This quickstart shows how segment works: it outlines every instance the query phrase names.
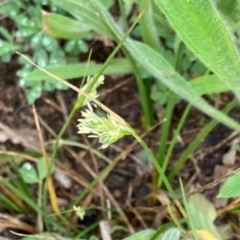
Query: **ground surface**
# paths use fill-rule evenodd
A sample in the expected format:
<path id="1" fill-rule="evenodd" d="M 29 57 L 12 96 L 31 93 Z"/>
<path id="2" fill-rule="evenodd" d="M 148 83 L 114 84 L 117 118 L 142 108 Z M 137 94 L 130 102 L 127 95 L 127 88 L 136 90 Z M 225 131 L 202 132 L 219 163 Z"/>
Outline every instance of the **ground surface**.
<path id="1" fill-rule="evenodd" d="M 153 213 L 150 209 L 155 205 L 159 206 L 164 203 L 165 193 L 157 191 L 156 201 L 149 195 L 152 191 L 153 165 L 147 160 L 143 163 L 142 148 L 136 144 L 132 150 L 124 159 L 120 159 L 101 184 L 88 194 L 86 198 L 81 202 L 81 206 L 95 205 L 105 207 L 106 201 L 110 199 L 111 207 L 119 213 L 118 207 L 126 218 L 121 217 L 114 219 L 115 224 L 124 224 L 131 232 L 150 227 L 157 227 L 162 223 L 168 221 L 166 208 Z M 32 110 L 32 106 L 27 104 L 23 89 L 18 86 L 18 80 L 15 73 L 18 68 L 17 60 L 13 60 L 10 64 L 0 63 L 0 155 L 7 151 L 22 153 L 39 149 L 39 142 Z M 190 156 L 188 161 L 178 175 L 182 177 L 185 186 L 191 186 L 200 187 L 226 174 L 239 165 L 239 155 L 235 156 L 232 164 L 223 162 L 223 156 L 231 150 L 232 141 L 239 142 L 239 137 L 229 129 L 219 124 L 200 145 L 194 155 Z M 62 145 L 59 150 L 56 160 L 57 171 L 54 178 L 54 184 L 61 209 L 67 209 L 69 205 L 82 191 L 107 164 L 101 157 L 94 155 L 88 150 L 83 149 L 83 146 L 70 146 Z M 126 76 L 106 76 L 105 84 L 100 90 L 100 100 L 113 111 L 122 117 L 141 134 L 144 133 L 141 123 L 142 113 L 134 77 L 130 75 Z M 49 143 L 46 149 L 50 152 L 50 141 L 55 139 L 76 100 L 77 94 L 71 90 L 45 93 L 36 101 L 35 105 L 40 121 L 45 143 Z M 192 109 L 171 158 L 170 169 L 182 152 L 195 137 L 198 132 L 211 120 L 194 109 Z M 72 139 L 76 142 L 95 150 L 99 147 L 97 141 L 89 139 L 85 136 L 79 136 L 76 132 L 77 119 L 81 117 L 79 110 L 62 138 L 67 141 Z M 108 149 L 99 151 L 111 161 L 128 147 L 135 139 L 127 137 L 111 145 Z M 74 215 L 70 221 L 81 229 L 104 217 L 106 212 L 99 210 L 88 210 L 84 221 L 79 221 Z M 161 128 L 159 127 L 147 135 L 144 139 L 152 150 L 156 151 Z M 223 203 L 218 203 L 214 200 L 220 185 L 204 190 L 204 195 L 213 202 L 215 206 L 221 209 L 227 206 L 227 202 Z M 107 48 L 103 54 L 101 42 L 92 44 L 93 50 L 93 58 L 103 61 L 112 49 Z M 173 133 L 177 123 L 186 104 L 182 101 L 175 108 L 171 133 Z M 18 216 L 8 212 L 4 208 L 0 210 L 1 215 L 7 213 L 14 217 L 20 218 L 30 226 L 34 226 L 36 216 Z M 221 108 L 227 104 L 232 98 L 232 94 L 225 94 L 217 98 L 219 102 L 211 100 Z M 226 223 L 226 219 L 231 219 L 238 224 L 237 218 L 224 212 L 218 220 L 219 224 Z M 229 114 L 239 122 L 240 116 L 239 106 Z M 8 228 L 0 235 L 12 238 L 9 234 Z M 176 190 L 179 186 L 177 177 L 173 183 Z M 155 115 L 162 115 L 163 108 L 157 108 L 159 112 Z M 114 237 L 120 239 L 124 236 L 123 232 Z M 81 80 L 75 80 L 71 82 L 78 86 Z M 1 191 L 5 192 L 4 188 L 0 185 Z M 2 166 L 1 170 L 4 177 L 4 170 Z M 28 161 L 24 157 L 21 162 Z M 11 166 L 6 162 L 3 166 Z M 138 207 L 146 207 L 140 211 Z M 36 191 L 33 186 L 30 191 Z M 99 234 L 98 229 L 94 233 Z"/>

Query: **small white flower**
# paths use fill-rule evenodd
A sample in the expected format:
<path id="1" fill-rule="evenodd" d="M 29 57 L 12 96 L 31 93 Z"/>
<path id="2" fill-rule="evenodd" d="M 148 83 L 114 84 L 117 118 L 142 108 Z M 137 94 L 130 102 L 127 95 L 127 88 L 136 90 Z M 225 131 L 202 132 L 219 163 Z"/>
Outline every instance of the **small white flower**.
<path id="1" fill-rule="evenodd" d="M 91 98 L 97 98 L 98 96 L 98 95 L 96 90 L 99 86 L 100 85 L 104 83 L 104 77 L 102 74 L 91 88 L 92 90 L 89 92 L 88 93 L 89 96 L 91 96 Z M 82 87 L 82 91 L 85 92 L 87 92 L 87 90 L 90 84 L 91 84 L 94 77 L 88 77 L 87 80 L 86 84 Z M 82 106 L 84 106 L 88 104 L 91 100 L 87 98 L 85 98 L 85 100 Z"/>
<path id="2" fill-rule="evenodd" d="M 83 220 L 86 212 L 85 213 L 85 208 L 83 208 L 79 206 L 78 207 L 74 206 L 73 207 L 74 210 L 81 220 Z"/>
<path id="3" fill-rule="evenodd" d="M 99 138 L 99 142 L 102 144 L 101 148 L 107 148 L 111 143 L 115 142 L 124 136 L 130 134 L 129 130 L 126 126 L 119 122 L 117 120 L 114 116 L 108 114 L 107 117 L 100 117 L 96 114 L 94 113 L 92 108 L 90 104 L 88 102 L 87 104 L 89 109 L 86 110 L 81 112 L 84 118 L 77 120 L 80 122 L 77 126 L 79 130 L 78 133 L 85 134 L 90 134 L 89 137 L 95 138 Z"/>

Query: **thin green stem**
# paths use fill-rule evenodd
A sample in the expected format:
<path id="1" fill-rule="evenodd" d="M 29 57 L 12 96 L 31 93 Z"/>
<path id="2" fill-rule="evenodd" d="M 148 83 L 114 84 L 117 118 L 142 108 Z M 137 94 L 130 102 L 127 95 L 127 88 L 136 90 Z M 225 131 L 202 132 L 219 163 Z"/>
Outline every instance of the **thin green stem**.
<path id="1" fill-rule="evenodd" d="M 166 147 L 170 129 L 171 125 L 173 112 L 175 103 L 175 100 L 171 93 L 169 97 L 169 94 L 167 98 L 167 103 L 165 115 L 166 122 L 162 125 L 162 130 L 160 140 L 160 145 L 159 150 L 157 154 L 157 159 L 161 166 L 164 166 L 164 173 L 165 171 L 167 166 L 165 163 L 166 159 L 165 158 Z M 184 45 L 181 41 L 178 45 L 176 53 L 176 57 L 175 66 L 176 71 L 180 72 L 181 70 L 181 60 L 183 48 Z M 162 182 L 160 178 L 158 176 L 157 181 L 157 185 L 160 185 L 161 181 Z M 167 164 L 169 160 L 167 158 Z"/>
<path id="2" fill-rule="evenodd" d="M 162 126 L 162 130 L 160 140 L 160 145 L 159 150 L 157 154 L 157 158 L 160 165 L 163 166 L 165 160 L 165 156 L 164 158 L 167 142 L 167 141 L 170 129 L 172 117 L 174 105 L 175 103 L 174 99 L 172 96 L 168 96 L 167 107 L 166 105 L 165 116 L 166 122 L 164 122 Z"/>
<path id="3" fill-rule="evenodd" d="M 141 138 L 135 131 L 134 136 L 139 142 L 146 152 L 150 158 L 152 162 L 157 170 L 160 178 L 161 178 L 167 189 L 169 193 L 173 200 L 175 200 L 177 199 L 176 195 L 167 178 L 162 168 L 157 160 L 154 156 L 152 152 Z M 134 130 L 131 131 L 134 132 Z"/>
<path id="4" fill-rule="evenodd" d="M 162 167 L 164 172 L 165 173 L 172 153 L 175 145 L 177 141 L 177 137 L 178 137 L 184 124 L 187 117 L 191 108 L 191 106 L 192 105 L 188 104 L 185 109 L 183 114 L 182 115 L 177 127 L 176 132 L 175 130 L 174 136 L 170 144 L 170 145 L 167 150 L 167 153 L 164 160 Z M 157 185 L 159 187 L 160 187 L 162 183 L 162 181 L 159 177 L 159 181 Z"/>

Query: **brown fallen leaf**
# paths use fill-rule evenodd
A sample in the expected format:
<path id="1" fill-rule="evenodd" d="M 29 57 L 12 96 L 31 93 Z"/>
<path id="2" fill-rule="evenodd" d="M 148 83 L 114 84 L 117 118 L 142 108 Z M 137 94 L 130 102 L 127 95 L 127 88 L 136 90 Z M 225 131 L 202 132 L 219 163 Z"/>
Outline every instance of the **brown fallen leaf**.
<path id="1" fill-rule="evenodd" d="M 34 150 L 38 150 L 40 145 L 39 144 L 38 135 L 36 130 L 28 128 L 14 129 L 10 128 L 6 125 L 1 122 L 0 123 L 0 142 L 5 142 L 9 140 L 10 141 L 14 144 L 19 144 L 23 145 L 26 149 Z"/>

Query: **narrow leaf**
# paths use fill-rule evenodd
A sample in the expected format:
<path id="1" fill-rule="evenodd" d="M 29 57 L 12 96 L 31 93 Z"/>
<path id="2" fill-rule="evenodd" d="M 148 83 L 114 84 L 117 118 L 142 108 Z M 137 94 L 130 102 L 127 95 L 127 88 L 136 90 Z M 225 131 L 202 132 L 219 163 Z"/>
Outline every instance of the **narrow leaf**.
<path id="1" fill-rule="evenodd" d="M 180 232 L 177 228 L 170 228 L 164 232 L 161 236 L 160 240 L 179 240 L 180 238 L 181 233 Z"/>
<path id="2" fill-rule="evenodd" d="M 54 66 L 44 68 L 51 73 L 64 79 L 71 79 L 86 76 L 90 76 L 94 75 L 101 69 L 102 65 L 103 64 L 98 64 L 91 62 L 90 63 L 76 64 L 60 66 Z M 131 73 L 132 69 L 131 65 L 128 60 L 121 58 L 116 59 L 118 58 L 112 60 L 106 69 L 103 73 L 106 74 L 127 73 Z M 46 80 L 53 79 L 52 77 L 41 71 L 36 69 L 34 71 L 27 75 L 28 76 L 24 79 L 27 81 L 40 81 L 44 79 Z"/>
<path id="3" fill-rule="evenodd" d="M 206 94 L 216 94 L 224 92 L 229 90 L 229 89 L 224 82 L 219 79 L 220 78 L 215 75 L 206 75 L 202 76 L 190 81 L 190 85 L 194 88 L 195 92 L 196 90 L 200 96 Z"/>
<path id="4" fill-rule="evenodd" d="M 91 29 L 86 25 L 79 21 L 77 21 L 68 17 L 53 13 L 49 13 L 44 11 L 42 13 L 42 25 L 45 32 L 51 36 L 59 38 L 70 39 L 82 37 L 91 36 Z"/>
<path id="5" fill-rule="evenodd" d="M 53 3 L 68 12 L 77 19 L 81 21 L 95 31 L 105 36 L 109 36 L 110 37 L 114 35 L 106 28 L 106 27 L 104 23 L 104 19 L 100 18 L 99 11 L 96 5 L 90 1 L 68 0 L 69 1 L 63 0 L 52 0 Z"/>
<path id="6" fill-rule="evenodd" d="M 146 229 L 148 230 L 144 230 L 132 235 L 132 236 L 125 238 L 123 239 L 126 240 L 150 240 L 153 235 L 155 231 L 151 229 Z"/>

